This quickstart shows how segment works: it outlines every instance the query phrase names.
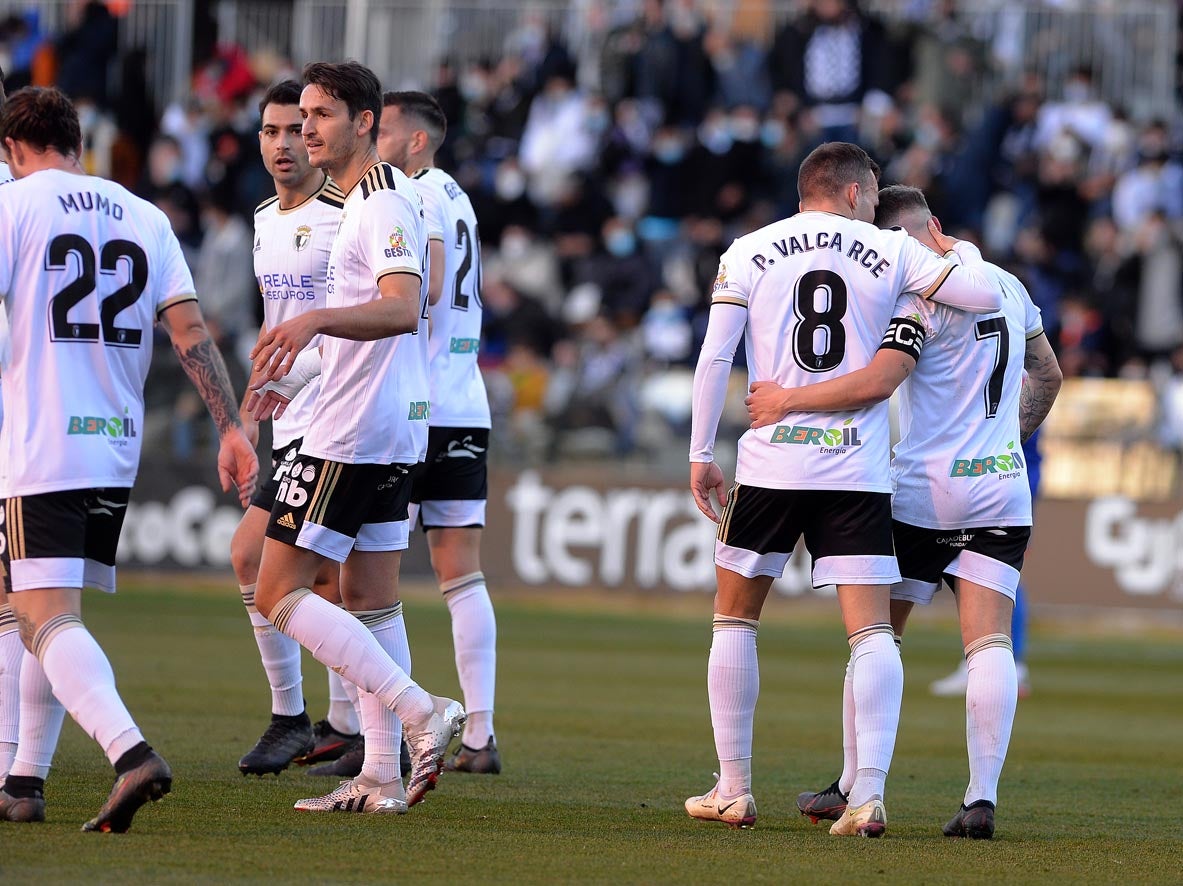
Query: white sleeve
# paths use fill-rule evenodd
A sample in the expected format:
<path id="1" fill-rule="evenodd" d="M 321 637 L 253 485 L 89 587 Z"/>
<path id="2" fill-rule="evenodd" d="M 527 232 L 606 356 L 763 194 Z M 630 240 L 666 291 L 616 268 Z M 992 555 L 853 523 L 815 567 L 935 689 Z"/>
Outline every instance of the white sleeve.
<path id="1" fill-rule="evenodd" d="M 415 183 L 423 202 L 424 217 L 428 239 L 444 240 L 444 222 L 442 210 L 440 192 L 432 185 L 418 179 Z"/>
<path id="2" fill-rule="evenodd" d="M 1001 295 L 992 280 L 982 271 L 980 254 L 972 244 L 958 245 L 954 252 L 964 264 L 957 265 L 937 255 L 910 236 L 904 243 L 901 255 L 903 266 L 903 290 L 915 292 L 933 301 L 973 313 L 993 313 L 1001 308 Z"/>
<path id="3" fill-rule="evenodd" d="M 691 443 L 689 461 L 694 462 L 712 462 L 714 444 L 719 422 L 725 402 L 729 378 L 736 349 L 746 327 L 747 311 L 743 306 L 729 302 L 720 302 L 711 307 L 705 338 L 695 371 L 693 386 Z"/>
<path id="4" fill-rule="evenodd" d="M 260 393 L 273 391 L 289 401 L 293 400 L 311 381 L 320 375 L 322 370 L 322 355 L 319 347 L 309 347 L 302 350 L 293 363 L 292 368 L 287 375 L 277 381 L 269 381 L 258 388 Z"/>

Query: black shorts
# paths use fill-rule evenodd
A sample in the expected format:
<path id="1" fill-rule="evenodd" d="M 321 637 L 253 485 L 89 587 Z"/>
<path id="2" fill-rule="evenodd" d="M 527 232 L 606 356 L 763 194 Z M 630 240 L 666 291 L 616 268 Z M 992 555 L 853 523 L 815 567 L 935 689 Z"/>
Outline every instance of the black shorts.
<path id="1" fill-rule="evenodd" d="M 407 548 L 409 533 L 408 508 L 413 465 L 346 464 L 300 454 L 290 461 L 290 468 L 279 483 L 266 535 L 289 545 L 311 550 L 338 562 L 344 562 L 352 550 L 371 551 L 395 551 Z"/>
<path id="2" fill-rule="evenodd" d="M 5 590 L 16 592 L 41 588 L 72 588 L 93 587 L 109 593 L 115 591 L 115 564 L 119 538 L 132 490 L 120 487 L 61 491 L 4 499 L 0 515 L 0 569 L 3 573 Z"/>
<path id="3" fill-rule="evenodd" d="M 272 509 L 281 483 L 299 452 L 302 442 L 302 438 L 298 438 L 282 448 L 272 450 L 271 463 L 271 469 L 265 482 L 258 486 L 250 502 L 251 506 L 267 511 Z"/>
<path id="4" fill-rule="evenodd" d="M 485 520 L 486 501 L 488 494 L 488 460 L 489 428 L 474 428 L 431 427 L 429 431 L 428 447 L 425 462 L 417 468 L 412 487 L 411 502 L 420 506 L 419 515 L 424 528 L 483 527 Z"/>
<path id="5" fill-rule="evenodd" d="M 987 527 L 947 530 L 920 527 L 893 520 L 893 532 L 897 555 L 903 579 L 892 591 L 893 598 L 925 604 L 931 601 L 943 580 L 952 587 L 954 578 L 961 578 L 987 587 L 1014 598 L 1031 533 L 1030 526 Z"/>
<path id="6" fill-rule="evenodd" d="M 886 493 L 827 490 L 778 490 L 736 484 L 731 491 L 718 528 L 715 563 L 745 576 L 769 575 L 779 577 L 801 536 L 813 561 L 813 580 L 815 588 L 830 584 L 887 584 L 900 580 L 891 538 L 890 495 Z"/>

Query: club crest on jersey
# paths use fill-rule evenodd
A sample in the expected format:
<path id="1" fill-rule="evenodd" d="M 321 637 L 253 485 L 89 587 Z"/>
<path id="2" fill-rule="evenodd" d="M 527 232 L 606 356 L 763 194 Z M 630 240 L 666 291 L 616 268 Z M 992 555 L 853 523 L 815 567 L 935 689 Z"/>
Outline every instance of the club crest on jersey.
<path id="1" fill-rule="evenodd" d="M 847 419 L 840 428 L 820 428 L 805 426 L 778 425 L 774 429 L 769 442 L 776 444 L 805 445 L 817 446 L 819 452 L 827 454 L 843 454 L 851 447 L 862 446 L 858 427 L 852 425 L 853 419 Z"/>
<path id="2" fill-rule="evenodd" d="M 312 229 L 307 225 L 301 225 L 296 229 L 294 237 L 294 247 L 297 252 L 302 251 L 307 247 L 311 239 L 312 233 Z"/>
<path id="3" fill-rule="evenodd" d="M 405 233 L 401 226 L 395 226 L 389 237 L 389 248 L 384 251 L 387 258 L 401 258 L 410 256 L 410 251 L 407 247 Z"/>
<path id="4" fill-rule="evenodd" d="M 727 286 L 727 270 L 724 263 L 720 263 L 716 277 L 713 286 L 713 292 L 717 292 Z"/>
<path id="5" fill-rule="evenodd" d="M 952 463 L 949 475 L 952 478 L 974 478 L 993 473 L 1000 480 L 1014 479 L 1020 477 L 1025 466 L 1021 453 L 1013 449 L 1015 445 L 1012 440 L 1008 445 L 1008 452 L 984 457 L 955 458 Z"/>

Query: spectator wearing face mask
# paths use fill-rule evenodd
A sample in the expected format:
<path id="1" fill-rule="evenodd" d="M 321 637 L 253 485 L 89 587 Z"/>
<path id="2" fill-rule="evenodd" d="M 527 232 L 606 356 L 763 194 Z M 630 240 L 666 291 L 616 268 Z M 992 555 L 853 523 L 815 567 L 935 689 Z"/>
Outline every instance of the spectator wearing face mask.
<path id="1" fill-rule="evenodd" d="M 576 282 L 595 284 L 600 292 L 600 310 L 621 329 L 635 328 L 649 304 L 650 298 L 658 285 L 658 281 L 646 258 L 638 251 L 637 239 L 631 224 L 623 218 L 613 217 L 605 222 L 602 228 L 603 251 L 581 264 Z"/>

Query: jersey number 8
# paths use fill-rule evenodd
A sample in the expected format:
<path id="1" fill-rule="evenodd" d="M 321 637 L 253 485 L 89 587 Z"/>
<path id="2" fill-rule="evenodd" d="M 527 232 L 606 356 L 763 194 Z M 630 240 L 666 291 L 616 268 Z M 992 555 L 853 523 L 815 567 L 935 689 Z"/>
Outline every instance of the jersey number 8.
<path id="1" fill-rule="evenodd" d="M 833 271 L 822 269 L 807 272 L 798 280 L 793 298 L 794 312 L 797 319 L 792 331 L 793 353 L 795 361 L 802 369 L 814 373 L 830 371 L 840 365 L 845 355 L 846 335 L 842 322 L 848 306 L 847 288 L 843 279 Z"/>

